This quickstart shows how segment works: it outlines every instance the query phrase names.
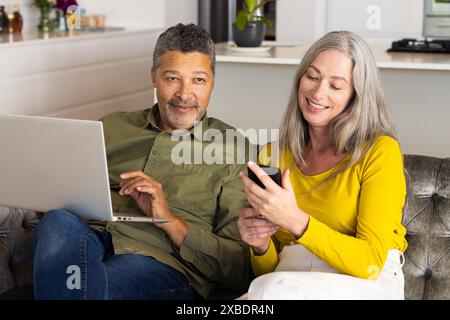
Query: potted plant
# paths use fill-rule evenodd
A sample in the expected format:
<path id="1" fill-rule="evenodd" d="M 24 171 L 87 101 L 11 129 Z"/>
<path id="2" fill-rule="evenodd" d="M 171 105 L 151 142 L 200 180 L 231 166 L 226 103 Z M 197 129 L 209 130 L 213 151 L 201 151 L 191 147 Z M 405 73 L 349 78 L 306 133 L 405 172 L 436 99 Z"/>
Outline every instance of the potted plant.
<path id="1" fill-rule="evenodd" d="M 252 0 L 243 0 L 243 8 L 237 12 L 236 21 L 232 26 L 233 41 L 240 47 L 256 47 L 260 46 L 264 38 L 267 24 L 270 28 L 272 25 L 271 20 L 267 18 L 260 13 L 262 7 L 266 4 L 276 0 L 266 0 L 262 1 Z"/>
<path id="2" fill-rule="evenodd" d="M 77 5 L 77 0 L 33 0 L 32 4 L 37 7 L 40 12 L 39 24 L 38 25 L 38 30 L 42 32 L 52 32 L 55 26 L 54 23 L 52 23 L 50 15 L 52 10 L 56 8 L 61 10 L 65 16 L 68 7 L 73 5 Z M 52 21 L 58 23 L 60 21 Z"/>
<path id="3" fill-rule="evenodd" d="M 42 32 L 47 32 L 52 31 L 52 26 L 50 20 L 50 13 L 52 9 L 53 8 L 54 8 L 56 4 L 56 0 L 34 0 L 33 2 L 34 6 L 38 8 L 40 12 L 39 22 L 38 26 L 38 30 Z"/>

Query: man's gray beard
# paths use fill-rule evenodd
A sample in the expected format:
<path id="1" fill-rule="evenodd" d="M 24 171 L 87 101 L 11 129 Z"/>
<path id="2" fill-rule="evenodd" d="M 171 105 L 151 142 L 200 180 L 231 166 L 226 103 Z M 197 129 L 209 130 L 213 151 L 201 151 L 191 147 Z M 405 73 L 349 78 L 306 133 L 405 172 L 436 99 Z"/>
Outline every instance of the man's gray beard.
<path id="1" fill-rule="evenodd" d="M 200 121 L 200 119 L 199 108 L 195 106 L 194 109 L 196 113 L 196 115 L 193 121 L 185 120 L 180 120 L 175 117 L 170 111 L 170 105 L 168 104 L 163 108 L 162 112 L 164 113 L 165 117 L 172 127 L 179 128 L 183 127 L 187 127 L 190 128 L 194 126 L 196 122 Z"/>

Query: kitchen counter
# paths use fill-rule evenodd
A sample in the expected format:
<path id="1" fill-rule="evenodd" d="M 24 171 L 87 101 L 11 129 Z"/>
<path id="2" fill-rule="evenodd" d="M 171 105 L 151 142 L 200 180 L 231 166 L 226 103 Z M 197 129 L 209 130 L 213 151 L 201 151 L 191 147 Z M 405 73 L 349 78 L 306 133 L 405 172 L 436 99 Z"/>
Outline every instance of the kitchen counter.
<path id="1" fill-rule="evenodd" d="M 255 49 L 237 48 L 233 47 L 231 43 L 221 43 L 216 46 L 217 62 L 252 63 L 267 64 L 290 65 L 298 65 L 301 59 L 311 44 L 300 45 L 292 44 L 283 44 L 268 41 L 263 43 L 262 46 L 268 48 L 268 51 L 260 52 L 256 52 L 253 50 L 259 50 L 264 48 Z M 405 69 L 428 70 L 450 70 L 450 54 L 415 53 L 393 52 L 385 51 L 391 46 L 391 42 L 399 39 L 378 39 L 367 41 L 374 55 L 378 67 L 382 69 Z"/>
<path id="2" fill-rule="evenodd" d="M 79 30 L 61 31 L 57 30 L 52 32 L 47 33 L 39 32 L 35 30 L 28 32 L 9 34 L 0 34 L 0 48 L 39 45 L 47 43 L 53 43 L 71 41 L 83 40 L 99 38 L 113 37 L 120 35 L 140 33 L 150 31 L 147 29 L 130 28 L 116 27 L 107 27 L 103 29 Z"/>

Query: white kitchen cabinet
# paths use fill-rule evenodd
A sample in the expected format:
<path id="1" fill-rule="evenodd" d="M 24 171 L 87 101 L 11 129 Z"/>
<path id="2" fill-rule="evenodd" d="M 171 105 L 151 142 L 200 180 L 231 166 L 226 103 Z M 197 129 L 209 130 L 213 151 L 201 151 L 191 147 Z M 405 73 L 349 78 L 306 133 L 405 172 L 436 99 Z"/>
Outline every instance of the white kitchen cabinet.
<path id="1" fill-rule="evenodd" d="M 316 40 L 329 31 L 340 30 L 347 30 L 355 32 L 364 37 L 379 38 L 404 38 L 408 37 L 417 38 L 422 36 L 424 9 L 423 0 L 302 0 L 283 0 L 277 2 L 276 31 L 276 41 L 302 44 Z"/>
<path id="2" fill-rule="evenodd" d="M 25 41 L 10 43 L 0 43 L 0 114 L 19 114 L 87 119 L 97 119 L 107 113 L 115 111 L 134 111 L 151 106 L 153 102 L 153 89 L 150 76 L 153 49 L 161 30 L 144 29 L 140 30 L 119 30 L 101 33 L 84 34 L 79 36 L 44 39 L 30 39 L 25 35 Z"/>

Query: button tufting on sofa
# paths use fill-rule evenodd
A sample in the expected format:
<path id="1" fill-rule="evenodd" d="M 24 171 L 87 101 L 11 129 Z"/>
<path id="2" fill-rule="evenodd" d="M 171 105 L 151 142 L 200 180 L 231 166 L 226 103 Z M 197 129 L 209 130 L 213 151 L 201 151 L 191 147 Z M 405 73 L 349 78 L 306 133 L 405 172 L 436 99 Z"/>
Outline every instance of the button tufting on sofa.
<path id="1" fill-rule="evenodd" d="M 404 208 L 403 223 L 407 229 L 407 239 L 409 246 L 405 253 L 406 262 L 404 266 L 405 282 L 405 298 L 410 299 L 450 299 L 450 166 L 450 158 L 442 159 L 430 157 L 409 155 L 405 157 L 405 167 L 409 175 L 408 192 L 408 201 Z"/>
<path id="2" fill-rule="evenodd" d="M 31 258 L 30 260 L 32 233 L 38 221 L 34 212 L 28 210 L 0 207 L 0 293 L 1 293 L 13 288 L 25 288 L 30 287 L 32 283 L 31 276 Z"/>

